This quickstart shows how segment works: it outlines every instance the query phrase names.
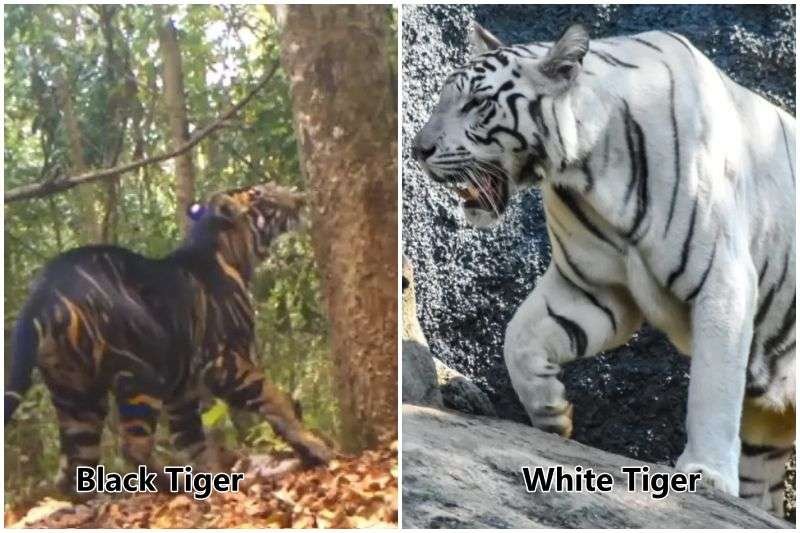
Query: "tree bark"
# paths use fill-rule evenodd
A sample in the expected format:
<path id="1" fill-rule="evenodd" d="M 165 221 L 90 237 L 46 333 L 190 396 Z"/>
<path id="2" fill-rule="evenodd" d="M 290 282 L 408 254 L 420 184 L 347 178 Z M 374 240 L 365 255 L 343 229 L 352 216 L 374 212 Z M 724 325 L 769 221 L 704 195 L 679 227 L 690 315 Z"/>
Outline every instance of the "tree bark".
<path id="1" fill-rule="evenodd" d="M 386 48 L 389 15 L 387 6 L 292 5 L 276 7 L 274 12 L 282 29 L 281 46 L 282 62 L 291 85 L 296 135 L 299 143 L 301 167 L 309 185 L 314 250 L 323 278 L 323 290 L 331 327 L 331 345 L 337 376 L 342 422 L 342 445 L 351 452 L 374 445 L 379 439 L 397 434 L 397 225 L 396 154 L 397 117 Z"/>
<path id="2" fill-rule="evenodd" d="M 176 29 L 169 18 L 159 29 L 159 39 L 163 62 L 163 77 L 165 101 L 170 133 L 172 148 L 176 149 L 185 144 L 189 139 L 187 114 L 184 91 L 182 63 Z M 175 157 L 177 214 L 177 223 L 181 233 L 185 233 L 187 221 L 186 210 L 194 198 L 195 176 L 191 153 L 187 152 Z"/>
<path id="3" fill-rule="evenodd" d="M 57 81 L 56 92 L 68 141 L 70 158 L 70 168 L 73 173 L 82 174 L 88 172 L 88 165 L 85 159 L 83 137 L 74 107 L 72 93 L 66 74 L 62 71 Z M 80 223 L 81 232 L 87 234 L 89 243 L 102 243 L 102 232 L 96 200 L 99 189 L 96 185 L 80 189 L 76 194 L 79 203 Z"/>

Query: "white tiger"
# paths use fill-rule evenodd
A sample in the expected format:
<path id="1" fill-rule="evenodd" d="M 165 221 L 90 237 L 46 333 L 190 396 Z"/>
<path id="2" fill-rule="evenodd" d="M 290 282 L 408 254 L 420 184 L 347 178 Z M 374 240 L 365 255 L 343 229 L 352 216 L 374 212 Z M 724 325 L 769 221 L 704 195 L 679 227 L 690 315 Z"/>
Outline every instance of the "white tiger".
<path id="1" fill-rule="evenodd" d="M 795 118 L 732 81 L 682 35 L 659 31 L 591 41 L 583 26 L 570 26 L 555 44 L 504 45 L 477 24 L 471 39 L 484 50 L 448 76 L 433 114 L 415 139 L 412 152 L 432 179 L 452 187 L 462 198 L 466 220 L 480 226 L 498 221 L 512 194 L 537 183 L 542 189 L 553 262 L 507 326 L 504 354 L 511 381 L 534 426 L 569 436 L 572 410 L 558 377 L 561 364 L 626 343 L 645 319 L 664 331 L 679 350 L 692 355 L 687 420 L 688 442 L 676 465 L 682 471 L 701 472 L 705 481 L 727 492 L 751 499 L 780 515 L 782 507 L 784 462 L 795 444 Z"/>

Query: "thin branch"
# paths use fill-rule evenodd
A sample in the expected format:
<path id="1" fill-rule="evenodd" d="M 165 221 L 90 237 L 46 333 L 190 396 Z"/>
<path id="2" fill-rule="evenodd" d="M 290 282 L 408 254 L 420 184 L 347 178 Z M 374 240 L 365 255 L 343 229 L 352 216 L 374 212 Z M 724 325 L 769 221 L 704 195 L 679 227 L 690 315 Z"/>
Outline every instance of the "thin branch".
<path id="1" fill-rule="evenodd" d="M 230 108 L 213 122 L 193 134 L 187 142 L 176 149 L 157 156 L 153 156 L 102 170 L 64 178 L 17 187 L 6 191 L 4 197 L 4 203 L 7 203 L 34 198 L 39 198 L 70 189 L 79 185 L 113 177 L 139 168 L 148 165 L 159 163 L 176 157 L 191 149 L 206 137 L 222 126 L 239 111 L 269 82 L 276 72 L 279 66 L 279 62 L 275 61 L 271 69 L 241 101 Z"/>

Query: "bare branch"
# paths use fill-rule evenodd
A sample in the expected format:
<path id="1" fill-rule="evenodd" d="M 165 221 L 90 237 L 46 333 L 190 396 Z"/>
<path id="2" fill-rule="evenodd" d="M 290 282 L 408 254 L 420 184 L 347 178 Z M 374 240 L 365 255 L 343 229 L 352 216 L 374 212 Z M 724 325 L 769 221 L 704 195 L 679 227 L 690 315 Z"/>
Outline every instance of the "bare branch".
<path id="1" fill-rule="evenodd" d="M 39 198 L 70 189 L 79 185 L 113 177 L 139 168 L 148 165 L 159 163 L 173 158 L 191 149 L 217 129 L 225 125 L 227 121 L 245 106 L 272 78 L 281 64 L 276 60 L 269 71 L 243 99 L 220 116 L 216 120 L 194 133 L 187 142 L 176 149 L 159 155 L 145 158 L 98 171 L 17 187 L 6 191 L 4 197 L 4 204 L 33 198 Z"/>

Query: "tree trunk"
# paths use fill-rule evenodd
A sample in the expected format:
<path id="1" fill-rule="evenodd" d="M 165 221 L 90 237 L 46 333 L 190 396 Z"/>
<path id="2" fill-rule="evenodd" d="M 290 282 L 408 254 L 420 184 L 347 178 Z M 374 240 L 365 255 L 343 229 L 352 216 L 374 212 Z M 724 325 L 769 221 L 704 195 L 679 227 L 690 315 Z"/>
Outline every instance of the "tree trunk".
<path id="1" fill-rule="evenodd" d="M 107 121 L 105 125 L 107 141 L 102 158 L 103 168 L 113 167 L 117 164 L 125 143 L 125 133 L 128 116 L 134 108 L 136 97 L 136 84 L 125 78 L 128 70 L 122 63 L 122 59 L 115 49 L 114 40 L 114 16 L 119 8 L 116 6 L 100 5 L 95 7 L 100 17 L 100 26 L 105 42 L 105 82 L 109 91 L 106 114 Z M 114 176 L 105 182 L 106 194 L 104 212 L 101 225 L 102 242 L 117 243 L 119 191 L 119 176 Z"/>
<path id="2" fill-rule="evenodd" d="M 301 166 L 309 185 L 314 250 L 323 278 L 323 289 L 331 327 L 331 347 L 337 375 L 342 422 L 342 445 L 351 452 L 371 446 L 383 437 L 397 435 L 397 304 L 396 103 L 393 97 L 386 46 L 389 15 L 387 6 L 352 6 L 294 5 L 276 7 L 275 13 L 282 30 L 282 62 L 291 85 L 296 134 L 300 148 Z"/>
<path id="3" fill-rule="evenodd" d="M 74 107 L 71 88 L 67 80 L 66 74 L 62 71 L 57 83 L 56 89 L 57 99 L 62 112 L 62 118 L 68 141 L 70 158 L 70 174 L 82 174 L 89 171 L 84 154 L 84 144 L 79 122 Z M 80 187 L 75 193 L 79 202 L 80 224 L 81 233 L 87 234 L 87 243 L 102 243 L 102 234 L 96 202 L 99 188 L 96 184 Z"/>
<path id="4" fill-rule="evenodd" d="M 168 118 L 172 149 L 176 149 L 187 142 L 189 138 L 187 113 L 184 94 L 182 64 L 176 30 L 171 20 L 167 20 L 164 25 L 159 28 L 159 37 L 163 63 L 163 78 L 166 110 Z M 177 214 L 177 222 L 182 234 L 186 229 L 186 210 L 194 198 L 194 189 L 195 179 L 191 153 L 187 152 L 175 158 Z"/>

